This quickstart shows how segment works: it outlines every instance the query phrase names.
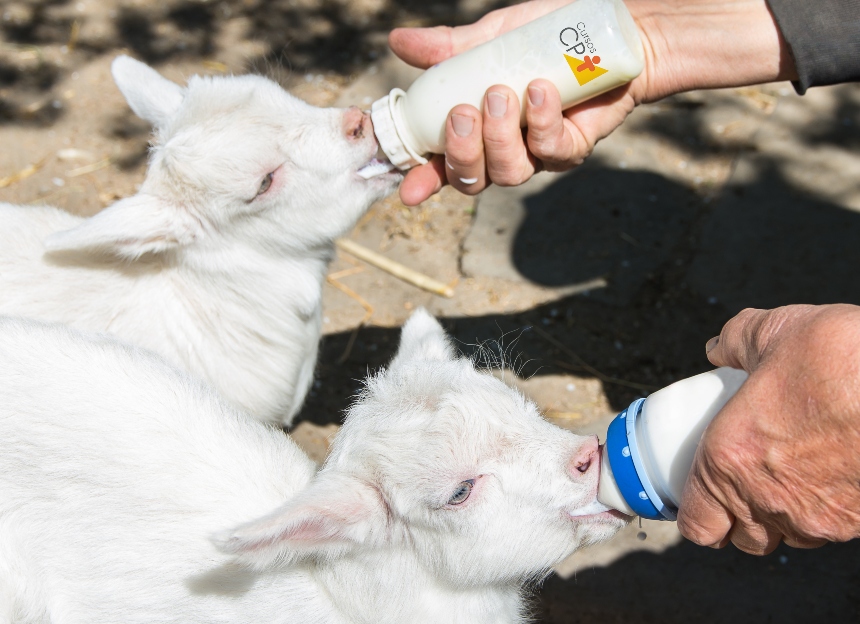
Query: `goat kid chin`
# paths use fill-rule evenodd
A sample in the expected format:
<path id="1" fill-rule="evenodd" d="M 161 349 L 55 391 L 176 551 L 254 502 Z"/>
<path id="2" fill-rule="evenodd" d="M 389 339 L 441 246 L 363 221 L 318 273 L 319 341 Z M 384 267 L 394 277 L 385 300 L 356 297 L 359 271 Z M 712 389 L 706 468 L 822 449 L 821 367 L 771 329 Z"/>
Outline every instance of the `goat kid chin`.
<path id="1" fill-rule="evenodd" d="M 525 587 L 581 546 L 608 538 L 626 523 L 617 513 L 595 510 L 600 458 L 595 438 L 574 435 L 545 422 L 532 402 L 454 352 L 438 322 L 421 310 L 405 325 L 398 353 L 388 368 L 369 379 L 319 471 L 285 434 L 238 413 L 206 386 L 147 352 L 106 337 L 84 335 L 68 327 L 0 318 L 0 621 L 8 624 L 148 622 L 186 623 L 236 622 L 326 624 L 514 624 L 528 621 Z"/>
<path id="2" fill-rule="evenodd" d="M 142 63 L 121 55 L 111 65 L 114 79 L 134 112 L 155 126 L 150 162 L 139 192 L 84 220 L 53 207 L 0 205 L 0 313 L 69 324 L 83 329 L 107 332 L 158 352 L 174 364 L 212 382 L 225 397 L 263 421 L 288 425 L 301 405 L 312 380 L 321 328 L 321 290 L 336 238 L 348 232 L 372 203 L 393 191 L 403 177 L 376 162 L 377 145 L 369 117 L 357 109 L 321 109 L 306 104 L 261 76 L 191 77 L 183 88 Z"/>

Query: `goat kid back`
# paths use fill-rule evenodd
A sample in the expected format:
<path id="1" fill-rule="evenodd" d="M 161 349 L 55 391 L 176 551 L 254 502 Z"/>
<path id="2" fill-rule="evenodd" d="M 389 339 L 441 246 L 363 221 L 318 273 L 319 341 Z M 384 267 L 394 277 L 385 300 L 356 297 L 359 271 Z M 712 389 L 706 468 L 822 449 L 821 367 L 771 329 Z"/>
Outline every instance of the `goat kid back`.
<path id="1" fill-rule="evenodd" d="M 315 474 L 313 464 L 282 432 L 246 418 L 197 381 L 167 365 L 151 353 L 105 337 L 82 335 L 68 327 L 0 318 L 0 622 L 7 624 L 211 623 L 230 622 L 328 624 L 508 624 L 528 621 L 523 589 L 580 546 L 610 537 L 625 521 L 615 512 L 594 513 L 600 460 L 595 439 L 576 436 L 544 422 L 532 403 L 488 373 L 476 371 L 469 360 L 456 357 L 437 321 L 421 310 L 405 325 L 398 354 L 388 369 L 372 377 L 348 416 L 325 465 Z"/>
<path id="2" fill-rule="evenodd" d="M 261 420 L 288 425 L 301 405 L 312 379 L 321 327 L 321 290 L 326 268 L 334 252 L 334 239 L 348 232 L 372 202 L 394 191 L 402 175 L 390 172 L 365 180 L 356 172 L 374 162 L 377 146 L 369 118 L 357 109 L 319 109 L 300 101 L 263 76 L 192 77 L 183 89 L 140 62 L 121 55 L 112 63 L 113 77 L 135 113 L 155 126 L 148 172 L 139 192 L 84 220 L 55 208 L 0 204 L 0 314 L 31 317 L 109 333 L 158 352 L 174 364 L 210 380 L 228 399 Z"/>

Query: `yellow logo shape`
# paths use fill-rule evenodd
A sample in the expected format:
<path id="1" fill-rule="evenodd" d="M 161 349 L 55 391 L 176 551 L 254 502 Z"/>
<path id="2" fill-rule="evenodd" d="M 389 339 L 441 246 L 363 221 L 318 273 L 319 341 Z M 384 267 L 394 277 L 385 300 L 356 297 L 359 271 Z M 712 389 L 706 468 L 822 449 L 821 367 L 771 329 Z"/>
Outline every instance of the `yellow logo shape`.
<path id="1" fill-rule="evenodd" d="M 580 59 L 564 54 L 566 60 L 580 86 L 582 86 L 600 76 L 607 73 L 609 71 L 597 65 L 601 60 L 599 56 L 590 57 L 585 55 L 584 59 Z"/>

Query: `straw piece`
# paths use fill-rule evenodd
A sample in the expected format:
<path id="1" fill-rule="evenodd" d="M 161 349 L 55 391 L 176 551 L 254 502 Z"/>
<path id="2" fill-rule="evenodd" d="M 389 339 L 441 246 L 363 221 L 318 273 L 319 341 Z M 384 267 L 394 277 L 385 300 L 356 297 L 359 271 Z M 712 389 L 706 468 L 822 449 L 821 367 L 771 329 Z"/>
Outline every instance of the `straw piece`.
<path id="1" fill-rule="evenodd" d="M 29 165 L 23 169 L 7 177 L 0 178 L 0 188 L 5 188 L 11 185 L 29 177 L 36 173 L 41 168 L 44 163 L 44 159 Z"/>
<path id="2" fill-rule="evenodd" d="M 348 239 L 338 239 L 336 243 L 340 249 L 410 284 L 432 293 L 449 298 L 454 296 L 454 290 L 449 286 L 366 248 Z"/>
<path id="3" fill-rule="evenodd" d="M 91 173 L 109 166 L 112 158 L 108 157 L 94 163 L 69 170 L 66 174 L 67 179 Z"/>
<path id="4" fill-rule="evenodd" d="M 228 65 L 224 63 L 219 61 L 209 60 L 205 60 L 201 62 L 205 68 L 222 73 L 226 73 L 229 69 Z"/>

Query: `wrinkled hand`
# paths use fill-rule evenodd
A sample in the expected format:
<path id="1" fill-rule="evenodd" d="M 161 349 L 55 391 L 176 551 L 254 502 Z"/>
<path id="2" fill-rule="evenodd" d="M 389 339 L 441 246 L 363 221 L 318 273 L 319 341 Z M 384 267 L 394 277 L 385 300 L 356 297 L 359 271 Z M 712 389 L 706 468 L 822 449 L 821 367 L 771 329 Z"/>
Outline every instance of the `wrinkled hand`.
<path id="1" fill-rule="evenodd" d="M 847 305 L 806 306 L 797 304 L 769 311 L 747 309 L 727 323 L 718 338 L 710 340 L 708 356 L 713 365 L 743 368 L 751 376 L 707 428 L 701 442 L 681 502 L 678 525 L 682 535 L 701 545 L 721 547 L 732 541 L 739 549 L 755 555 L 773 551 L 781 540 L 794 547 L 817 547 L 828 541 L 844 541 L 860 536 L 860 307 Z"/>
<path id="2" fill-rule="evenodd" d="M 752 84 L 793 76 L 794 69 L 764 0 L 626 0 L 639 28 L 645 53 L 645 69 L 633 82 L 562 112 L 559 91 L 548 80 L 533 80 L 527 91 L 526 114 L 527 128 L 524 132 L 519 125 L 520 103 L 517 94 L 504 85 L 491 86 L 484 98 L 483 112 L 465 104 L 453 108 L 446 123 L 446 157 L 434 156 L 428 164 L 410 169 L 401 187 L 401 198 L 406 205 L 418 204 L 448 183 L 465 194 L 476 194 L 492 183 L 505 186 L 520 185 L 540 170 L 561 171 L 577 166 L 589 155 L 598 141 L 611 133 L 637 105 L 688 89 Z M 452 28 L 448 27 L 395 29 L 388 41 L 395 54 L 416 67 L 427 68 L 568 4 L 571 0 L 536 0 L 491 12 L 474 24 Z"/>

